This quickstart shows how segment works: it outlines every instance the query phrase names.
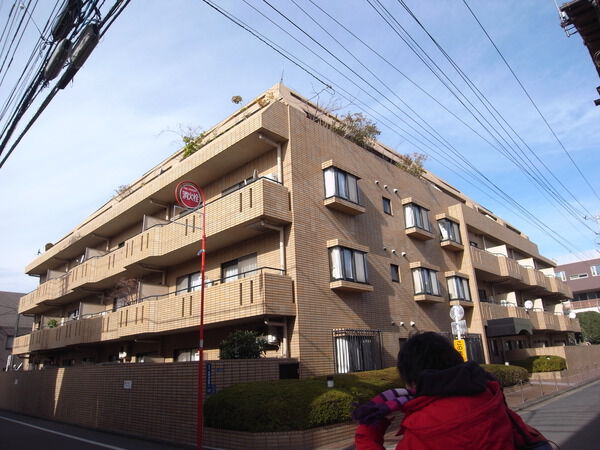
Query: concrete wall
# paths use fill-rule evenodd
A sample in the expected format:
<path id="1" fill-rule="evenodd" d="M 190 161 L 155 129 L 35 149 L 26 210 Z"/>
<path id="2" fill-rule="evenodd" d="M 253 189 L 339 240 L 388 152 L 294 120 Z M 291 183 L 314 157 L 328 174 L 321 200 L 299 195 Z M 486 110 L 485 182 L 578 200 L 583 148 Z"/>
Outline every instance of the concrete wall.
<path id="1" fill-rule="evenodd" d="M 197 408 L 197 362 L 165 364 L 118 364 L 102 366 L 49 369 L 38 371 L 0 372 L 0 408 L 38 417 L 89 427 L 187 444 L 195 444 Z M 207 361 L 211 366 L 211 381 L 217 391 L 240 382 L 264 380 L 274 380 L 279 378 L 279 365 L 297 361 L 284 359 L 261 359 L 257 360 L 219 361 Z M 125 381 L 131 381 L 131 389 L 125 389 Z"/>
<path id="2" fill-rule="evenodd" d="M 524 359 L 531 356 L 544 355 L 559 356 L 565 358 L 567 362 L 567 369 L 579 371 L 587 369 L 591 367 L 600 365 L 600 345 L 579 345 L 577 346 L 560 346 L 533 348 L 514 350 L 507 353 L 508 359 L 515 360 Z"/>

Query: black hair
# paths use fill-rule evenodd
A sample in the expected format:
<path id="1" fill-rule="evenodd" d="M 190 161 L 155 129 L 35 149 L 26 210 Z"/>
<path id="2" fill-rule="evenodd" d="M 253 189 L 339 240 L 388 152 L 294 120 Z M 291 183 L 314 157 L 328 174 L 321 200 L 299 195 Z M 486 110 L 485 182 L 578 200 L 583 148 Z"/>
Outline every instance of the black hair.
<path id="1" fill-rule="evenodd" d="M 405 342 L 399 352 L 397 366 L 404 383 L 416 385 L 419 375 L 425 370 L 442 370 L 457 366 L 464 362 L 461 355 L 457 352 L 446 338 L 439 334 L 434 332 L 426 332 L 413 335 Z"/>

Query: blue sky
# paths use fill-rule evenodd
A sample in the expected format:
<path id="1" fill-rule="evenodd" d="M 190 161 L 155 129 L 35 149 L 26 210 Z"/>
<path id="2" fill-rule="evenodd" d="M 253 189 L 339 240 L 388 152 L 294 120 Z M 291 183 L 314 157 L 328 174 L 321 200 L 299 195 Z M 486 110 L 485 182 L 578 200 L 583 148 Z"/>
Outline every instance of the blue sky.
<path id="1" fill-rule="evenodd" d="M 180 139 L 176 131 L 182 127 L 209 128 L 236 109 L 229 99 L 236 94 L 248 101 L 280 80 L 308 98 L 318 94 L 322 104 L 337 100 L 343 111 L 377 111 L 381 141 L 405 154 L 417 150 L 412 143 L 385 123 L 397 124 L 399 119 L 388 111 L 394 108 L 377 94 L 357 80 L 361 90 L 251 9 L 248 4 L 238 0 L 216 2 L 268 36 L 336 84 L 333 101 L 321 83 L 199 1 L 175 1 L 133 0 L 99 45 L 70 86 L 58 94 L 0 172 L 0 199 L 4 212 L 0 227 L 0 290 L 28 292 L 38 281 L 23 274 L 24 267 L 47 242 L 55 242 L 113 195 L 116 187 L 128 183 L 179 148 Z M 568 38 L 562 30 L 553 1 L 481 1 L 469 3 L 594 188 L 600 192 L 597 175 L 600 164 L 598 120 L 600 110 L 592 104 L 600 81 L 579 34 Z M 588 219 L 589 230 L 549 201 L 511 163 L 410 84 L 405 79 L 323 16 L 308 0 L 295 1 L 313 15 L 388 87 L 382 87 L 370 74 L 316 26 L 289 0 L 281 0 L 271 3 L 394 101 L 402 99 L 494 182 L 539 219 L 570 240 L 566 248 L 515 213 L 513 207 L 485 195 L 466 172 L 453 173 L 431 157 L 425 166 L 530 236 L 545 256 L 562 259 L 571 249 L 582 256 L 597 248 L 593 231 L 599 227 Z M 407 4 L 443 47 L 588 212 L 600 214 L 600 203 L 569 161 L 460 0 L 427 2 L 407 0 Z M 477 124 L 377 15 L 365 0 L 317 2 L 326 10 L 474 128 Z M 454 80 L 457 76 L 395 0 L 381 1 Z M 346 69 L 259 0 L 251 3 L 342 70 Z M 32 15 L 42 25 L 49 14 L 44 5 Z M 11 1 L 0 2 L 0 23 L 4 23 Z M 341 97 L 344 89 L 352 96 L 352 103 Z"/>

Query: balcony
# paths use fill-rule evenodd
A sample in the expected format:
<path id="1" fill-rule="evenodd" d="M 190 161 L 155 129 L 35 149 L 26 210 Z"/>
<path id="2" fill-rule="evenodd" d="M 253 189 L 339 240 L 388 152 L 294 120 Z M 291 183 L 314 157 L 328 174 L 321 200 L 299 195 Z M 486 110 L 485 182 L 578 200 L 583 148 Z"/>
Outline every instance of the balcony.
<path id="1" fill-rule="evenodd" d="M 63 277 L 48 281 L 20 299 L 19 313 L 41 313 L 57 305 L 66 303 L 89 295 L 89 290 L 100 290 L 110 288 L 118 276 L 128 269 L 134 277 L 144 272 L 142 264 L 165 268 L 193 258 L 200 248 L 201 230 L 201 215 L 196 211 L 167 224 L 155 226 L 124 242 L 124 246 L 105 255 L 92 258 L 72 269 Z M 264 178 L 261 178 L 238 190 L 207 204 L 207 250 L 212 251 L 234 244 L 270 230 L 262 225 L 267 224 L 279 225 L 292 222 L 289 208 L 288 189 L 280 184 Z"/>
<path id="2" fill-rule="evenodd" d="M 529 316 L 524 308 L 512 305 L 506 305 L 508 306 L 493 303 L 481 302 L 479 304 L 482 315 L 483 322 L 491 320 L 508 318 L 529 319 Z"/>
<path id="3" fill-rule="evenodd" d="M 559 327 L 561 331 L 574 332 L 581 332 L 580 324 L 578 319 L 571 319 L 566 315 L 557 315 L 559 323 Z"/>
<path id="4" fill-rule="evenodd" d="M 552 294 L 559 298 L 572 298 L 573 294 L 571 288 L 567 284 L 567 283 L 558 278 L 551 276 L 553 277 L 549 277 L 550 286 Z"/>
<path id="5" fill-rule="evenodd" d="M 529 315 L 532 323 L 535 330 L 550 331 L 556 331 L 560 330 L 560 323 L 559 316 L 553 313 L 542 311 L 538 311 L 534 310 L 529 312 Z"/>
<path id="6" fill-rule="evenodd" d="M 540 271 L 535 269 L 531 267 L 523 267 L 525 274 L 525 282 L 528 286 L 529 292 L 535 295 L 540 296 L 544 296 L 548 295 L 552 293 L 552 289 L 551 285 L 550 278 Z"/>
<path id="7" fill-rule="evenodd" d="M 74 345 L 116 340 L 133 336 L 184 330 L 199 326 L 200 290 L 194 292 L 176 293 L 146 298 L 139 302 L 114 311 L 97 314 L 70 321 L 59 327 L 38 330 L 29 335 L 20 336 L 15 339 L 13 354 L 22 354 Z M 296 309 L 293 299 L 292 279 L 276 269 L 260 268 L 242 278 L 205 287 L 205 324 L 224 324 L 230 321 L 268 316 L 295 316 Z"/>
<path id="8" fill-rule="evenodd" d="M 40 275 L 56 266 L 56 259 L 71 260 L 82 254 L 86 247 L 93 248 L 103 241 L 97 236 L 113 236 L 121 230 L 134 226 L 144 214 L 151 215 L 159 211 L 161 207 L 147 200 L 151 199 L 161 203 L 173 203 L 173 190 L 176 184 L 185 179 L 202 180 L 205 186 L 229 173 L 232 168 L 240 167 L 268 152 L 275 151 L 270 141 L 284 142 L 288 135 L 287 107 L 284 103 L 276 101 L 267 101 L 262 97 L 219 124 L 207 133 L 215 137 L 203 147 L 202 151 L 182 160 L 173 156 L 164 166 L 156 167 L 146 174 L 139 183 L 135 183 L 131 192 L 124 199 L 115 198 L 101 207 L 68 235 L 56 242 L 54 246 L 46 251 L 27 266 L 26 272 Z"/>

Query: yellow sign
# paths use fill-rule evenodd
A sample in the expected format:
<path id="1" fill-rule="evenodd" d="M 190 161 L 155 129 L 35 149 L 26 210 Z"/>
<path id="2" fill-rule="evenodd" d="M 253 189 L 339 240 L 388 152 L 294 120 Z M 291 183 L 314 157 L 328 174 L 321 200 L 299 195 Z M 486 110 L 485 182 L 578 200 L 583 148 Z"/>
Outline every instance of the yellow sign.
<path id="1" fill-rule="evenodd" d="M 464 361 L 467 361 L 467 355 L 465 341 L 464 339 L 455 339 L 454 342 L 454 347 L 461 355 Z"/>

